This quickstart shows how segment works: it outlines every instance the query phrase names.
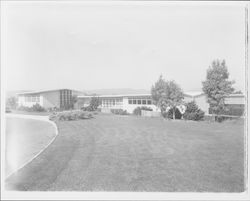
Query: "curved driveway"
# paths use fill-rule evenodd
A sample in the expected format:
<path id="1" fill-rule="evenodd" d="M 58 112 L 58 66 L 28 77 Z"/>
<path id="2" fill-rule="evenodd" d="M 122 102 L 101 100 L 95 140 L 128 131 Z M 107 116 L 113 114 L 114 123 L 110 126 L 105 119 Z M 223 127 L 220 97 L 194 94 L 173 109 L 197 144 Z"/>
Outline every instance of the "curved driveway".
<path id="1" fill-rule="evenodd" d="M 22 114 L 6 114 L 6 136 L 5 140 L 6 150 L 6 159 L 5 174 L 7 178 L 9 176 L 19 169 L 26 165 L 32 160 L 40 154 L 53 140 L 57 134 L 57 128 L 54 122 L 49 121 L 48 116 L 20 115 Z"/>

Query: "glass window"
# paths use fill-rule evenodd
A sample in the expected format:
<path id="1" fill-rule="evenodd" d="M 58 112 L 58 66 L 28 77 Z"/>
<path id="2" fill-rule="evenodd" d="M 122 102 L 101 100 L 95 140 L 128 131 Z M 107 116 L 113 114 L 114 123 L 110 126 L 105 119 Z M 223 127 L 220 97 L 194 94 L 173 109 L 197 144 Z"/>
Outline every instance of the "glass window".
<path id="1" fill-rule="evenodd" d="M 136 100 L 133 100 L 133 104 L 136 104 Z"/>
<path id="2" fill-rule="evenodd" d="M 142 100 L 142 104 L 146 105 L 144 104 L 146 104 L 146 100 Z"/>
<path id="3" fill-rule="evenodd" d="M 150 105 L 152 104 L 152 101 L 151 100 L 147 100 L 147 104 Z"/>
<path id="4" fill-rule="evenodd" d="M 132 100 L 130 98 L 129 100 L 129 104 L 132 104 Z"/>
<path id="5" fill-rule="evenodd" d="M 137 103 L 140 104 L 141 104 L 141 100 L 137 100 Z"/>

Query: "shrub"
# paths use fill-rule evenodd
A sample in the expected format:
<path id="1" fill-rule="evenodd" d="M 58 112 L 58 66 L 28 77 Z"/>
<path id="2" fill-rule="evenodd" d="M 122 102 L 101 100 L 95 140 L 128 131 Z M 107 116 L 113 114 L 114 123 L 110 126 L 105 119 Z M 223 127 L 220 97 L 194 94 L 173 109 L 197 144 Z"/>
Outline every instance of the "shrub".
<path id="1" fill-rule="evenodd" d="M 18 108 L 18 110 L 30 112 L 42 112 L 46 111 L 44 108 L 37 103 L 31 107 L 21 106 Z"/>
<path id="2" fill-rule="evenodd" d="M 195 101 L 192 101 L 188 103 L 187 102 L 186 107 L 187 107 L 185 112 L 183 116 L 185 118 L 183 119 L 189 120 L 193 120 L 197 121 L 205 119 L 204 118 L 204 117 L 205 112 L 198 108 L 197 103 L 196 105 Z"/>
<path id="3" fill-rule="evenodd" d="M 163 114 L 162 114 L 164 118 L 173 119 L 173 108 L 172 108 L 167 111 L 169 112 L 163 112 Z M 179 108 L 175 108 L 175 119 L 181 119 L 182 115 L 178 109 Z"/>
<path id="4" fill-rule="evenodd" d="M 111 113 L 118 115 L 128 115 L 128 112 L 126 110 L 120 109 L 111 109 L 111 111 L 110 109 Z"/>
<path id="5" fill-rule="evenodd" d="M 81 119 L 89 119 L 93 117 L 94 116 L 90 113 L 79 110 L 75 110 L 77 111 L 67 111 L 59 112 L 55 112 L 49 116 L 49 119 L 55 121 L 71 121 Z"/>
<path id="6" fill-rule="evenodd" d="M 244 105 L 226 105 L 225 107 L 225 111 L 222 112 L 222 114 L 227 115 L 237 116 L 241 116 L 244 115 Z"/>
<path id="7" fill-rule="evenodd" d="M 38 112 L 42 112 L 46 110 L 43 108 L 43 107 L 36 103 L 36 104 L 32 106 L 32 111 Z"/>
<path id="8" fill-rule="evenodd" d="M 149 111 L 153 111 L 153 109 L 149 107 L 143 106 L 141 107 L 136 107 L 133 112 L 134 115 L 139 115 L 137 116 L 141 115 L 141 111 L 144 110 Z"/>

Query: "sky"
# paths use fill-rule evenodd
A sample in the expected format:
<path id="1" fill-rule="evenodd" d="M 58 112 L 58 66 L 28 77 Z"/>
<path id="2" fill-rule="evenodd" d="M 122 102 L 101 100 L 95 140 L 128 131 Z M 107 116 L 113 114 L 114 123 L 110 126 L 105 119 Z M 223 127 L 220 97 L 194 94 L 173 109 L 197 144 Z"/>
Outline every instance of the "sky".
<path id="1" fill-rule="evenodd" d="M 35 90 L 65 88 L 84 90 L 115 88 L 150 89 L 162 73 L 165 80 L 175 80 L 184 91 L 199 91 L 202 87 L 202 82 L 206 77 L 206 71 L 214 59 L 225 59 L 230 75 L 230 79 L 235 80 L 235 89 L 244 90 L 245 68 L 245 9 L 243 5 L 229 5 L 225 2 L 218 4 L 187 3 L 168 3 L 164 2 L 158 3 L 129 2 L 123 3 L 89 3 L 75 2 L 65 3 L 48 2 L 6 2 L 2 9 L 2 47 L 4 63 L 3 67 L 6 90 Z"/>

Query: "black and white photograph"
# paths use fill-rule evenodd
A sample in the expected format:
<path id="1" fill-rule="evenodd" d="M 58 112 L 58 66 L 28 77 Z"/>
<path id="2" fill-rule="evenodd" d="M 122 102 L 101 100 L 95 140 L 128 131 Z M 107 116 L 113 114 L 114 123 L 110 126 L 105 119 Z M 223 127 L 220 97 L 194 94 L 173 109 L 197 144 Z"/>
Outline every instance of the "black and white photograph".
<path id="1" fill-rule="evenodd" d="M 1 200 L 54 200 L 120 200 L 245 200 L 249 199 L 248 110 L 249 2 L 226 1 L 222 2 L 190 1 L 79 1 L 1 1 Z"/>

